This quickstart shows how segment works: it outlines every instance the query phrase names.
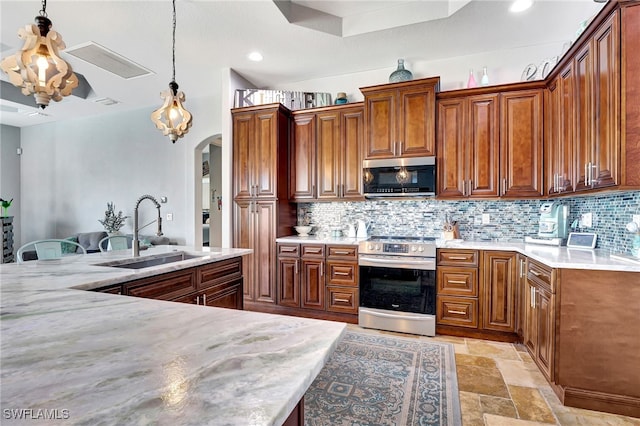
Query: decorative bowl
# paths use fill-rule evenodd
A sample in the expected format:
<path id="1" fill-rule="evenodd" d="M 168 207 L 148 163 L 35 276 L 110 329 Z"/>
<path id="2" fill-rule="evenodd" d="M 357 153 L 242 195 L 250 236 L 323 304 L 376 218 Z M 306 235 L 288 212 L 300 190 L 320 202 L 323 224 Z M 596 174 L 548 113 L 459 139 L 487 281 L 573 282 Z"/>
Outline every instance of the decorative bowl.
<path id="1" fill-rule="evenodd" d="M 307 225 L 305 226 L 296 226 L 294 227 L 299 236 L 308 236 L 311 231 L 313 228 L 313 226 L 309 226 Z"/>

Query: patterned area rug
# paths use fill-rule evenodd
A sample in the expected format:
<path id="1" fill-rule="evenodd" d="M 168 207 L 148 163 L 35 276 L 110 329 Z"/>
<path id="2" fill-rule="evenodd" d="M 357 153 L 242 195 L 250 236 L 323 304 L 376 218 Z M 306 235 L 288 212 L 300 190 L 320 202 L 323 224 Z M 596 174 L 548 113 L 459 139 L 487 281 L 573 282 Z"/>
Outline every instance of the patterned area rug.
<path id="1" fill-rule="evenodd" d="M 305 426 L 347 425 L 352 426 L 375 425 L 461 425 L 461 419 L 453 345 L 421 339 L 374 334 L 363 331 L 348 330 L 329 360 L 305 395 Z"/>

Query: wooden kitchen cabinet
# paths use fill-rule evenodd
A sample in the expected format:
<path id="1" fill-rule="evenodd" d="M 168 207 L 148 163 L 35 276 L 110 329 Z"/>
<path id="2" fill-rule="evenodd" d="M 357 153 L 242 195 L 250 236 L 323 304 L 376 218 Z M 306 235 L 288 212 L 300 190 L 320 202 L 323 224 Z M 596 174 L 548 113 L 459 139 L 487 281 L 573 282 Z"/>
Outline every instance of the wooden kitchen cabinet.
<path id="1" fill-rule="evenodd" d="M 312 200 L 316 198 L 316 124 L 317 120 L 315 114 L 301 114 L 292 116 L 292 136 L 290 144 L 290 192 L 289 197 L 293 200 Z"/>
<path id="2" fill-rule="evenodd" d="M 330 312 L 334 312 L 357 315 L 359 304 L 359 280 L 358 251 L 357 246 L 339 245 L 327 245 L 326 264 L 326 297 L 327 301 L 326 310 Z"/>
<path id="3" fill-rule="evenodd" d="M 546 195 L 552 195 L 574 192 L 575 175 L 574 156 L 574 138 L 576 119 L 574 104 L 575 71 L 573 62 L 569 62 L 549 85 L 548 90 L 545 95 L 545 145 L 546 149 L 545 164 L 545 179 Z"/>
<path id="4" fill-rule="evenodd" d="M 439 93 L 437 104 L 438 117 L 437 148 L 438 198 L 449 198 L 540 197 L 543 192 L 542 180 L 543 164 L 543 92 L 541 83 L 522 83 L 512 85 Z"/>
<path id="5" fill-rule="evenodd" d="M 576 75 L 575 102 L 577 122 L 575 140 L 576 191 L 580 191 L 617 185 L 620 143 L 620 36 L 619 11 L 614 11 L 599 27 L 594 34 L 575 55 L 574 63 Z"/>
<path id="6" fill-rule="evenodd" d="M 337 319 L 350 319 L 353 323 L 358 310 L 359 305 L 357 250 L 357 246 L 339 245 L 278 243 L 278 305 L 287 308 L 297 308 L 293 310 L 287 310 L 285 313 L 306 315 L 313 311 L 316 317 L 325 318 L 321 311 L 342 314 L 350 314 L 350 317 L 325 317 Z"/>
<path id="7" fill-rule="evenodd" d="M 437 156 L 438 196 L 445 198 L 478 197 L 497 197 L 499 193 L 499 156 L 500 152 L 499 137 L 499 107 L 497 94 L 485 94 L 438 100 L 438 117 L 437 150 L 440 154 Z"/>
<path id="8" fill-rule="evenodd" d="M 515 332 L 516 302 L 516 287 L 517 283 L 516 266 L 517 253 L 507 251 L 487 251 L 483 251 L 482 284 L 482 298 L 483 304 L 482 329 L 504 332 Z"/>
<path id="9" fill-rule="evenodd" d="M 320 200 L 324 201 L 347 200 L 363 200 L 362 185 L 362 151 L 364 136 L 364 110 L 362 104 L 350 104 L 319 109 L 302 113 L 293 112 L 292 135 L 290 150 L 290 200 L 297 201 Z"/>
<path id="10" fill-rule="evenodd" d="M 360 88 L 365 98 L 365 123 L 366 130 L 364 159 L 373 159 L 407 157 L 435 156 L 435 95 L 439 88 L 439 77 Z"/>
<path id="11" fill-rule="evenodd" d="M 291 234 L 292 228 L 296 223 L 296 207 L 288 202 L 289 189 L 288 176 L 288 150 L 290 125 L 289 121 L 290 111 L 279 103 L 253 107 L 237 108 L 232 110 L 233 126 L 233 246 L 252 249 L 253 253 L 247 257 L 244 263 L 244 308 L 259 310 L 262 305 L 276 305 L 276 281 L 277 261 L 275 238 Z"/>
<path id="12" fill-rule="evenodd" d="M 500 133 L 500 173 L 502 184 L 500 195 L 504 197 L 539 197 L 543 195 L 543 182 L 542 178 L 543 166 L 543 89 L 532 89 L 501 93 L 500 100 L 500 114 L 501 118 Z"/>
<path id="13" fill-rule="evenodd" d="M 451 326 L 477 329 L 479 325 L 479 291 L 478 268 L 480 264 L 480 252 L 476 250 L 450 249 L 437 249 L 437 287 L 436 322 L 437 326 Z"/>
<path id="14" fill-rule="evenodd" d="M 301 281 L 301 304 L 302 308 L 324 310 L 325 306 L 325 244 L 301 244 L 301 251 L 302 272 Z"/>
<path id="15" fill-rule="evenodd" d="M 524 308 L 523 341 L 533 359 L 548 380 L 553 381 L 554 377 L 555 320 L 555 291 L 556 271 L 529 258 L 528 263 L 526 284 L 524 300 L 525 304 Z"/>

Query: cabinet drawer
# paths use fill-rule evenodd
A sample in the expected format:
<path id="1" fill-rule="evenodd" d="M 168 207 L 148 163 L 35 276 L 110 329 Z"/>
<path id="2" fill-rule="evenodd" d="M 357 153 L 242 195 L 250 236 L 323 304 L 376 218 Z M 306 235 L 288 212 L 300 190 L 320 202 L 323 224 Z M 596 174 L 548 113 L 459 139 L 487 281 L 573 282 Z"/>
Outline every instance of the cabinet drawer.
<path id="1" fill-rule="evenodd" d="M 94 291 L 103 293 L 116 294 L 120 295 L 123 294 L 122 289 L 122 285 L 113 285 L 115 286 L 111 286 L 99 288 L 94 290 Z"/>
<path id="2" fill-rule="evenodd" d="M 478 270 L 474 268 L 461 268 L 442 266 L 444 267 L 437 267 L 437 294 L 459 296 L 474 297 L 478 297 Z"/>
<path id="3" fill-rule="evenodd" d="M 198 289 L 203 289 L 211 286 L 217 283 L 239 278 L 242 276 L 242 263 L 241 258 L 231 258 L 233 259 L 226 260 L 203 266 L 197 268 L 197 285 Z"/>
<path id="4" fill-rule="evenodd" d="M 327 274 L 328 284 L 332 284 L 356 287 L 358 286 L 358 265 L 355 263 L 335 262 L 326 262 L 327 268 Z"/>
<path id="5" fill-rule="evenodd" d="M 327 258 L 346 258 L 354 260 L 358 259 L 357 258 L 357 246 L 335 245 L 327 245 Z"/>
<path id="6" fill-rule="evenodd" d="M 300 251 L 300 247 L 298 244 L 294 244 L 278 243 L 277 246 L 277 255 L 284 257 L 299 257 Z"/>
<path id="7" fill-rule="evenodd" d="M 301 257 L 312 258 L 325 258 L 325 244 L 301 244 Z"/>
<path id="8" fill-rule="evenodd" d="M 529 259 L 528 266 L 527 278 L 533 282 L 538 284 L 542 286 L 552 293 L 555 293 L 555 287 L 554 270 L 533 260 Z"/>
<path id="9" fill-rule="evenodd" d="M 126 290 L 125 294 L 132 296 L 162 300 L 172 300 L 188 294 L 196 290 L 196 275 L 195 268 L 181 272 L 172 273 L 132 282 L 125 285 Z"/>
<path id="10" fill-rule="evenodd" d="M 327 301 L 328 301 L 326 310 L 332 312 L 337 312 L 353 314 L 357 314 L 358 310 L 359 300 L 358 301 L 359 292 L 357 287 L 345 287 L 327 286 Z"/>
<path id="11" fill-rule="evenodd" d="M 459 266 L 476 267 L 479 265 L 479 251 L 475 250 L 443 249 L 439 249 L 437 252 L 437 265 L 444 265 Z"/>
<path id="12" fill-rule="evenodd" d="M 443 296 L 437 296 L 437 324 L 458 326 L 472 328 L 478 328 L 478 303 L 477 299 Z"/>

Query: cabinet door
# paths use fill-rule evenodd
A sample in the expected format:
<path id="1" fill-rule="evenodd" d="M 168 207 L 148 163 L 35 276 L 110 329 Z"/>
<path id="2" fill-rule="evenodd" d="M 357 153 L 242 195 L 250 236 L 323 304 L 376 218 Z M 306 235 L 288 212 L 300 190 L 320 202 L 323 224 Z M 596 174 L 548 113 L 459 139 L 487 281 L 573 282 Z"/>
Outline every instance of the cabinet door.
<path id="1" fill-rule="evenodd" d="M 575 75 L 573 62 L 570 62 L 561 72 L 558 77 L 558 98 L 557 113 L 553 119 L 557 124 L 557 138 L 551 149 L 553 158 L 555 181 L 555 193 L 573 192 L 575 180 L 573 150 L 574 152 L 575 118 L 574 96 L 575 90 Z"/>
<path id="2" fill-rule="evenodd" d="M 435 156 L 435 88 L 427 86 L 417 86 L 419 87 L 400 89 L 398 92 L 398 108 L 396 113 L 397 129 L 398 156 L 407 157 Z"/>
<path id="3" fill-rule="evenodd" d="M 315 260 L 302 259 L 302 307 L 305 308 L 324 310 L 325 306 L 324 299 L 325 286 L 324 279 L 324 260 Z"/>
<path id="4" fill-rule="evenodd" d="M 341 149 L 341 143 L 340 114 L 336 111 L 325 113 L 321 113 L 317 115 L 317 148 L 318 158 L 317 165 L 318 199 L 337 198 L 340 196 L 340 167 L 342 154 Z"/>
<path id="5" fill-rule="evenodd" d="M 591 172 L 589 168 L 591 164 L 592 153 L 593 123 L 594 112 L 593 111 L 592 90 L 593 84 L 593 61 L 592 48 L 590 43 L 589 43 L 579 50 L 575 57 L 576 86 L 575 91 L 576 123 L 575 146 L 574 150 L 576 170 L 576 190 L 581 190 L 590 189 L 586 179 L 587 173 Z"/>
<path id="6" fill-rule="evenodd" d="M 498 95 L 493 94 L 473 96 L 469 98 L 468 128 L 469 134 L 468 139 L 469 151 L 468 156 L 469 160 L 467 176 L 469 180 L 467 194 L 472 197 L 497 197 L 499 193 L 499 176 L 500 170 L 499 165 L 500 155 L 499 110 Z"/>
<path id="7" fill-rule="evenodd" d="M 300 307 L 300 276 L 298 266 L 299 262 L 299 258 L 282 257 L 278 257 L 278 304 L 283 306 Z"/>
<path id="8" fill-rule="evenodd" d="M 484 254 L 482 287 L 483 289 L 483 304 L 482 323 L 484 329 L 508 332 L 515 332 L 515 297 L 516 275 L 516 253 L 511 252 L 493 251 L 485 251 Z"/>
<path id="9" fill-rule="evenodd" d="M 276 237 L 276 201 L 259 201 L 254 203 L 254 218 L 252 231 L 254 235 L 254 249 L 255 273 L 254 277 L 255 283 L 255 300 L 259 302 L 276 303 L 275 287 L 276 279 L 276 270 L 275 266 L 276 258 L 276 245 L 275 241 Z"/>
<path id="10" fill-rule="evenodd" d="M 396 156 L 396 106 L 396 90 L 382 91 L 365 96 L 365 115 L 367 134 L 365 141 L 365 159 L 388 158 L 392 158 Z"/>
<path id="11" fill-rule="evenodd" d="M 343 111 L 341 115 L 342 160 L 341 169 L 341 181 L 342 185 L 341 198 L 363 200 L 362 161 L 362 152 L 364 140 L 364 109 L 361 107 Z"/>
<path id="12" fill-rule="evenodd" d="M 262 198 L 275 198 L 277 195 L 277 161 L 279 133 L 279 114 L 278 110 L 256 112 L 255 133 L 255 137 L 254 142 L 250 148 L 253 156 L 252 164 L 248 167 L 252 167 L 255 175 L 253 184 L 254 186 L 253 195 Z"/>
<path id="13" fill-rule="evenodd" d="M 314 114 L 298 115 L 294 116 L 292 126 L 292 134 L 290 150 L 290 198 L 298 200 L 309 199 L 314 199 L 316 196 L 315 184 L 316 186 L 316 118 Z"/>
<path id="14" fill-rule="evenodd" d="M 255 237 L 253 232 L 254 226 L 254 201 L 248 200 L 239 200 L 234 202 L 233 213 L 233 218 L 234 222 L 233 227 L 233 247 L 240 248 L 249 248 L 254 249 L 255 243 Z M 244 279 L 243 292 L 245 301 L 255 301 L 255 277 L 256 251 L 246 256 L 243 265 L 243 273 Z"/>
<path id="15" fill-rule="evenodd" d="M 549 380 L 554 380 L 553 369 L 554 350 L 555 346 L 554 342 L 555 336 L 554 326 L 555 322 L 554 296 L 546 290 L 539 287 L 536 290 L 537 330 L 537 344 L 535 360 L 543 373 Z"/>
<path id="16" fill-rule="evenodd" d="M 233 176 L 234 198 L 250 198 L 253 190 L 253 157 L 252 153 L 255 130 L 255 125 L 254 112 L 233 114 Z"/>
<path id="17" fill-rule="evenodd" d="M 523 342 L 533 359 L 535 359 L 537 351 L 538 341 L 538 317 L 535 305 L 537 303 L 536 296 L 536 287 L 528 278 L 526 280 L 524 299 L 525 303 L 524 310 L 523 335 Z"/>
<path id="18" fill-rule="evenodd" d="M 467 178 L 465 173 L 468 161 L 467 145 L 468 139 L 466 129 L 466 103 L 463 98 L 441 100 L 437 102 L 438 119 L 437 138 L 437 173 L 438 197 L 455 198 L 467 196 Z"/>
<path id="19" fill-rule="evenodd" d="M 594 182 L 594 187 L 603 187 L 617 185 L 619 181 L 618 173 L 620 138 L 620 45 L 619 12 L 617 11 L 610 15 L 609 19 L 602 24 L 593 37 L 594 81 L 594 137 L 592 178 Z"/>
<path id="20" fill-rule="evenodd" d="M 526 297 L 527 286 L 526 282 L 527 266 L 527 257 L 518 253 L 517 258 L 517 279 L 515 291 L 516 304 L 515 327 L 517 334 L 521 337 L 523 337 L 523 332 L 525 319 Z"/>
<path id="21" fill-rule="evenodd" d="M 542 176 L 543 132 L 543 90 L 529 90 L 502 94 L 500 107 L 501 121 L 500 129 L 501 151 L 501 168 L 502 188 L 501 195 L 519 197 L 537 197 L 543 195 Z"/>

